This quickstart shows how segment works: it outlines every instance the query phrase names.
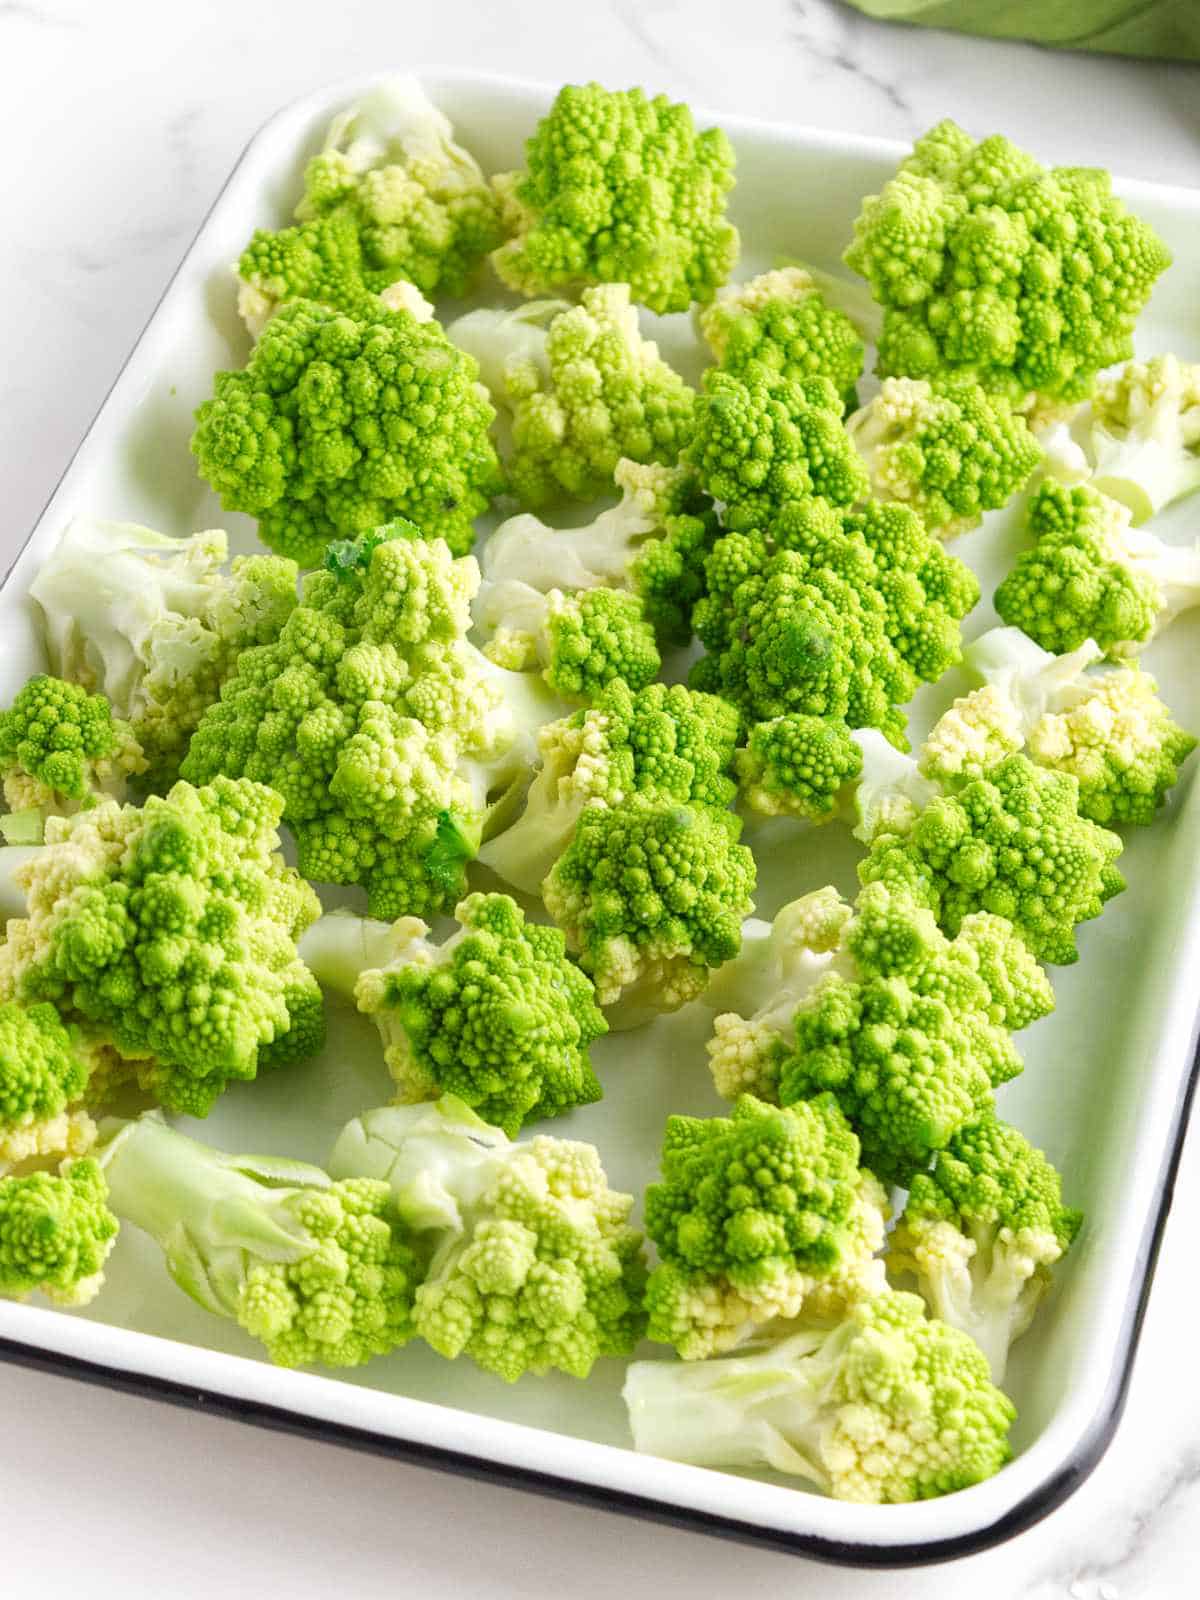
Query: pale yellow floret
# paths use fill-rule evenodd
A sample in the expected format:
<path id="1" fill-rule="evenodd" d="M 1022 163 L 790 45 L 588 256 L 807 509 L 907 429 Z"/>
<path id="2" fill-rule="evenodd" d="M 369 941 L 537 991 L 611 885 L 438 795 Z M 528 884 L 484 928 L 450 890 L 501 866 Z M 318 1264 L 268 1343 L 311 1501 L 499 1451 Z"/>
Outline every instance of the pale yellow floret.
<path id="1" fill-rule="evenodd" d="M 957 699 L 933 727 L 921 750 L 920 763 L 922 772 L 936 779 L 977 777 L 1023 747 L 1023 719 L 1016 702 L 995 685 L 989 684 Z"/>

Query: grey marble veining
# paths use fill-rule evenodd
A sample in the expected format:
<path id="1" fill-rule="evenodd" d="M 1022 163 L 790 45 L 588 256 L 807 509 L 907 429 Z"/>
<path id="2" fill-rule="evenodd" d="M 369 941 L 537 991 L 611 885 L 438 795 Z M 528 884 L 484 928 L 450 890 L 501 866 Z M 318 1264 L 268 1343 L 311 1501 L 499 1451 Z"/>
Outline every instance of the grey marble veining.
<path id="1" fill-rule="evenodd" d="M 721 110 L 908 139 L 945 114 L 982 133 L 1002 129 L 1049 161 L 1101 164 L 1144 178 L 1200 184 L 1200 68 L 1079 56 L 878 25 L 828 0 L 616 0 L 580 7 L 553 0 L 449 0 L 421 8 L 372 0 L 214 0 L 190 9 L 136 0 L 0 0 L 0 122 L 5 249 L 0 254 L 0 448 L 6 503 L 0 566 L 31 524 L 227 171 L 254 128 L 279 104 L 323 82 L 383 67 L 451 63 L 533 77 L 646 83 Z M 1200 1147 L 1194 1137 L 1182 1173 L 1126 1414 L 1114 1446 L 1084 1489 L 1048 1521 L 1007 1546 L 948 1568 L 890 1575 L 845 1572 L 527 1501 L 481 1486 L 469 1490 L 488 1553 L 484 1578 L 475 1539 L 445 1539 L 466 1490 L 452 1480 L 204 1423 L 205 1449 L 189 1460 L 190 1498 L 221 1533 L 171 1585 L 179 1595 L 251 1592 L 250 1574 L 294 1596 L 328 1593 L 347 1545 L 318 1532 L 332 1479 L 357 1500 L 363 1526 L 404 1532 L 403 1568 L 385 1540 L 354 1540 L 355 1600 L 395 1593 L 414 1570 L 422 1596 L 547 1594 L 657 1596 L 741 1595 L 1006 1600 L 1181 1600 L 1200 1591 L 1200 1386 L 1193 1381 L 1197 1283 L 1193 1231 L 1200 1222 Z M 167 1571 L 173 1546 L 194 1532 L 194 1512 L 159 1505 L 159 1450 L 187 1450 L 199 1422 L 0 1367 L 6 1590 L 53 1595 L 74 1591 L 115 1522 L 150 1571 Z M 67 1483 L 73 1533 L 49 1570 L 35 1539 L 14 1539 L 17 1526 L 54 1532 L 45 1511 Z M 110 1471 L 78 1473 L 75 1440 L 94 1425 L 112 1428 L 118 1403 L 123 1427 L 109 1438 Z M 283 1504 L 294 1553 L 263 1545 L 260 1520 Z"/>

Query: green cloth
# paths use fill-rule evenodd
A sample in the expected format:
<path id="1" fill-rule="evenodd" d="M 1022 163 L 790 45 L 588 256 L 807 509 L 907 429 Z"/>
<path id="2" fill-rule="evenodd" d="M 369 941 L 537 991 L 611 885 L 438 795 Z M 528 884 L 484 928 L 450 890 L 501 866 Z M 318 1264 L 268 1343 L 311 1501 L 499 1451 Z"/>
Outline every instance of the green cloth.
<path id="1" fill-rule="evenodd" d="M 1008 39 L 1024 39 L 1056 47 L 1200 61 L 1200 0 L 850 0 L 858 9 L 880 20 L 905 22 Z"/>

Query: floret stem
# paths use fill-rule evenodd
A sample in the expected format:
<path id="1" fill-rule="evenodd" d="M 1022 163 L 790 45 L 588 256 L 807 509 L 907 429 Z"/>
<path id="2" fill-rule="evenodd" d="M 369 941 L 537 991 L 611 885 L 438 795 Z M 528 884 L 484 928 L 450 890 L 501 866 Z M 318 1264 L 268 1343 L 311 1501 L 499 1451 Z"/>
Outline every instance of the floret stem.
<path id="1" fill-rule="evenodd" d="M 300 1260 L 312 1252 L 315 1241 L 300 1222 L 271 1200 L 287 1186 L 328 1188 L 332 1181 L 318 1168 L 284 1158 L 235 1158 L 204 1146 L 173 1130 L 154 1113 L 134 1121 L 105 1124 L 101 1143 L 94 1153 L 105 1174 L 111 1207 L 121 1219 L 149 1233 L 164 1251 L 172 1276 L 200 1305 L 217 1314 L 236 1315 L 238 1295 L 250 1258 L 280 1263 Z"/>
<path id="2" fill-rule="evenodd" d="M 341 910 L 322 916 L 304 931 L 298 945 L 300 958 L 313 974 L 323 989 L 328 989 L 344 999 L 353 1002 L 358 978 L 363 971 L 381 968 L 397 961 L 405 945 L 414 942 L 413 937 L 405 938 L 405 933 L 425 926 L 413 918 L 402 919 L 395 924 Z"/>
<path id="3" fill-rule="evenodd" d="M 22 868 L 41 853 L 40 845 L 9 844 L 0 848 L 0 921 L 24 916 L 27 908 L 26 893 L 23 883 Z"/>
<path id="4" fill-rule="evenodd" d="M 1128 507 L 1135 525 L 1144 523 L 1166 506 L 1187 495 L 1200 491 L 1200 456 L 1189 454 L 1153 438 L 1116 439 L 1098 427 L 1093 435 L 1099 448 L 1099 467 L 1092 481 L 1093 487 Z"/>

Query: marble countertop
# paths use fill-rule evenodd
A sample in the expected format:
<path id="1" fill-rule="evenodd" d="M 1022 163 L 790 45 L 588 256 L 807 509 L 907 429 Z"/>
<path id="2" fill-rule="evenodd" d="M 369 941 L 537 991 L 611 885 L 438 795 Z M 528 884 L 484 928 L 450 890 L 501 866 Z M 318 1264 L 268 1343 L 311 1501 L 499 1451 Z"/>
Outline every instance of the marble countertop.
<path id="1" fill-rule="evenodd" d="M 711 108 L 908 139 L 945 114 L 983 133 L 999 128 L 1049 161 L 1097 164 L 1143 178 L 1200 184 L 1200 68 L 1071 55 L 874 24 L 828 0 L 619 0 L 573 7 L 556 0 L 453 0 L 416 8 L 370 0 L 211 0 L 194 8 L 133 0 L 0 0 L 0 124 L 6 245 L 0 253 L 0 452 L 6 492 L 0 570 L 35 518 L 235 157 L 255 128 L 276 106 L 328 81 L 390 66 L 451 63 L 557 81 L 590 77 L 670 92 Z M 1192 1366 L 1197 1298 L 1192 1227 L 1200 1223 L 1200 1130 L 1185 1155 L 1125 1417 L 1110 1452 L 1081 1491 L 1045 1523 L 994 1551 L 952 1566 L 891 1575 L 835 1570 L 275 1436 L 0 1365 L 0 1539 L 8 1594 L 174 1594 L 178 1600 L 266 1592 L 308 1596 L 552 1596 L 792 1595 L 936 1600 L 969 1591 L 985 1600 L 1167 1600 L 1195 1594 L 1200 1521 L 1200 1386 L 1174 1376 Z"/>

